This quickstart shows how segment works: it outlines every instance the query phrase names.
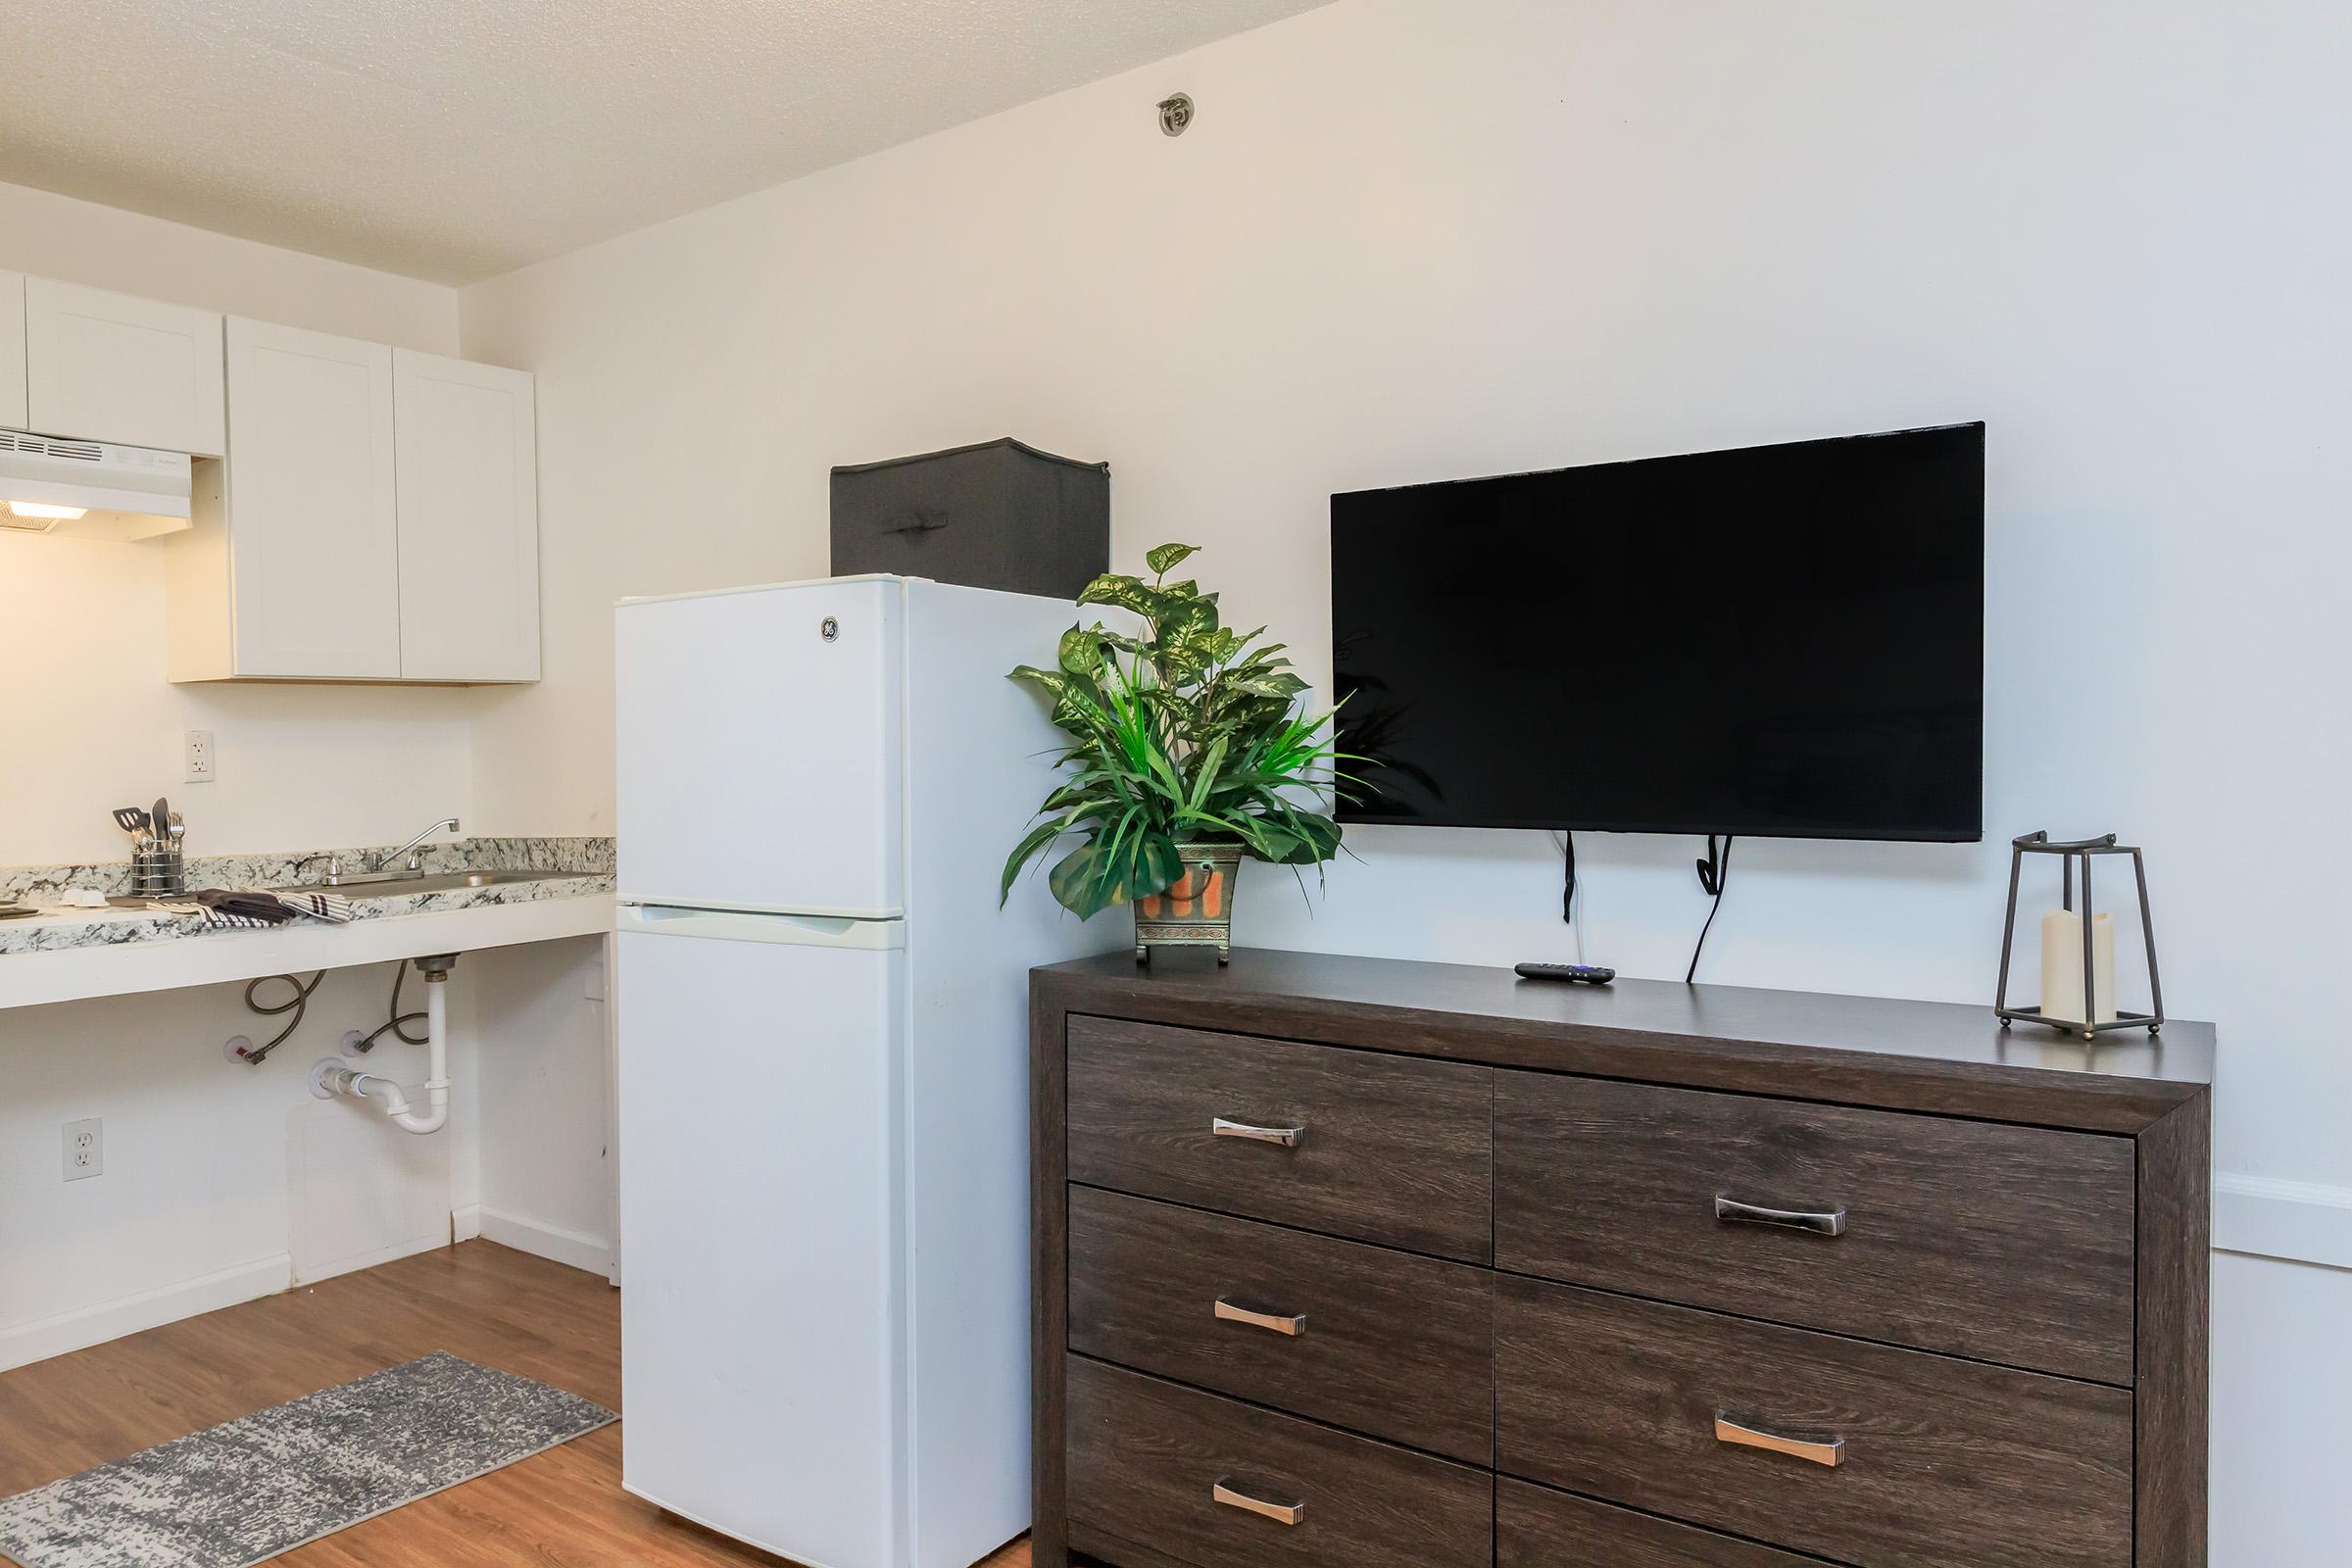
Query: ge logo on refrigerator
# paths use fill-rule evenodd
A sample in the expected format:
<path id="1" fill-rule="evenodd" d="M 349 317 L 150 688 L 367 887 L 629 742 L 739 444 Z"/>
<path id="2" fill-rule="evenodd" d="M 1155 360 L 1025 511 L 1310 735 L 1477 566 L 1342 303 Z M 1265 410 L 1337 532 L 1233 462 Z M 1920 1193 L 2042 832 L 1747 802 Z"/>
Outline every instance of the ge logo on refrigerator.
<path id="1" fill-rule="evenodd" d="M 821 639 L 828 643 L 836 641 L 839 635 L 839 623 L 836 617 L 828 615 L 821 620 L 819 630 Z"/>

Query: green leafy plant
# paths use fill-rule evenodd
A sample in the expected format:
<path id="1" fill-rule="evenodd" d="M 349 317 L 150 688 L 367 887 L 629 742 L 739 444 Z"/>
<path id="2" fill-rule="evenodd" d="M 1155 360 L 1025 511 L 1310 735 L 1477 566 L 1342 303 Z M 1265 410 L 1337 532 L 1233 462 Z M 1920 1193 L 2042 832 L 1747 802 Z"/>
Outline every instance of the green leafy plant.
<path id="1" fill-rule="evenodd" d="M 1051 699 L 1053 722 L 1074 739 L 1055 764 L 1068 770 L 1005 862 L 1001 893 L 1005 898 L 1023 868 L 1068 835 L 1084 840 L 1054 862 L 1048 879 L 1055 900 L 1082 917 L 1161 892 L 1182 875 L 1179 843 L 1236 841 L 1253 858 L 1298 868 L 1331 859 L 1340 846 L 1340 829 L 1323 808 L 1328 796 L 1351 784 L 1326 735 L 1336 710 L 1302 713 L 1295 700 L 1306 689 L 1277 644 L 1263 643 L 1264 627 L 1243 635 L 1221 626 L 1216 594 L 1202 594 L 1193 579 L 1169 583 L 1166 574 L 1199 548 L 1167 543 L 1148 553 L 1152 581 L 1117 573 L 1097 577 L 1078 602 L 1129 611 L 1141 623 L 1138 635 L 1079 624 L 1061 636 L 1055 669 L 1020 666 L 1009 673 Z"/>

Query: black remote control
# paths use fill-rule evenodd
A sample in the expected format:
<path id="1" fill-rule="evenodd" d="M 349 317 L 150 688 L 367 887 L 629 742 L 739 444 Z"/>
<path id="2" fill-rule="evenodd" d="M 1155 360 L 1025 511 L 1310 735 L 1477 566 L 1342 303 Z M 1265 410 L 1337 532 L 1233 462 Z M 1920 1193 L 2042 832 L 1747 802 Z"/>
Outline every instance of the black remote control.
<path id="1" fill-rule="evenodd" d="M 1615 970 L 1601 966 L 1522 962 L 1514 965 L 1514 972 L 1520 977 L 1529 979 L 1562 981 L 1603 986 L 1615 978 Z"/>

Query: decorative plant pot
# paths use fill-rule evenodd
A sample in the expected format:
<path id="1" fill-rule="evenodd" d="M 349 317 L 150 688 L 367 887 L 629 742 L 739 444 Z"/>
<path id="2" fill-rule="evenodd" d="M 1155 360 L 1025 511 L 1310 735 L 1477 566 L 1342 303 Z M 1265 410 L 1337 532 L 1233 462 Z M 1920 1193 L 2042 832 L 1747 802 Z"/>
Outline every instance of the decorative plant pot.
<path id="1" fill-rule="evenodd" d="M 1136 960 L 1149 963 L 1152 950 L 1158 947 L 1213 947 L 1220 964 L 1230 961 L 1232 902 L 1244 850 L 1240 843 L 1198 843 L 1177 846 L 1184 873 L 1164 891 L 1136 901 Z"/>

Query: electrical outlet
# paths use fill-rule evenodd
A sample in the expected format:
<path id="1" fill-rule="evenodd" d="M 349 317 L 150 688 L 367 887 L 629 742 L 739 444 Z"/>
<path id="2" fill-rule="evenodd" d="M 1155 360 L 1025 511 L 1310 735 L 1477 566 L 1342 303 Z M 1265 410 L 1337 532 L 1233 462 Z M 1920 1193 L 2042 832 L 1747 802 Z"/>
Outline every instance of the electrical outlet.
<path id="1" fill-rule="evenodd" d="M 69 1182 L 98 1177 L 103 1174 L 103 1121 L 96 1117 L 64 1124 L 64 1179 Z"/>
<path id="2" fill-rule="evenodd" d="M 217 776 L 217 759 L 214 733 L 208 730 L 190 730 L 185 733 L 183 748 L 185 781 L 192 783 L 213 782 Z"/>

